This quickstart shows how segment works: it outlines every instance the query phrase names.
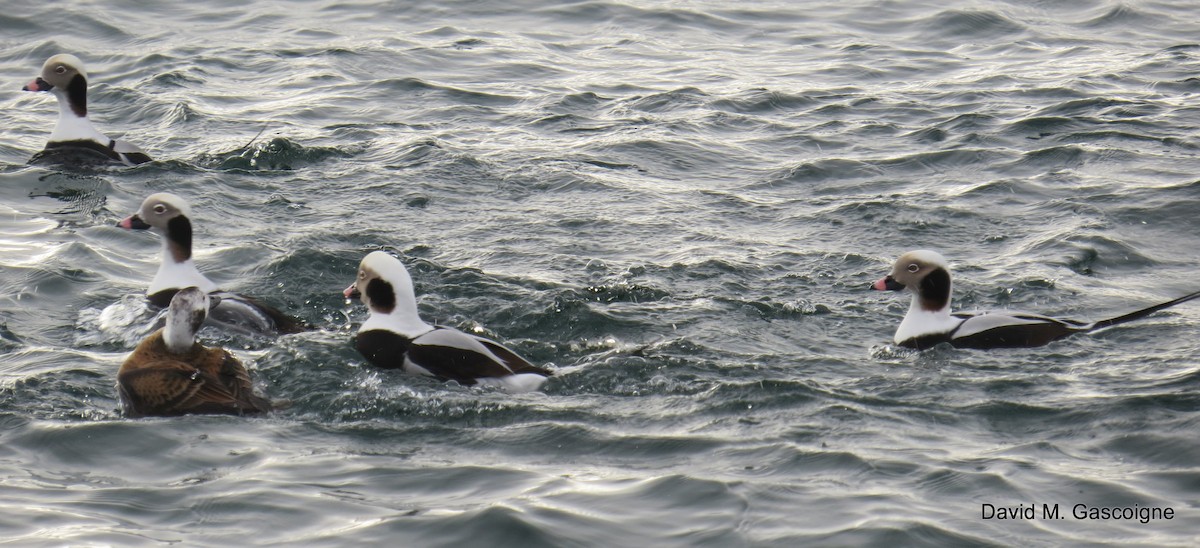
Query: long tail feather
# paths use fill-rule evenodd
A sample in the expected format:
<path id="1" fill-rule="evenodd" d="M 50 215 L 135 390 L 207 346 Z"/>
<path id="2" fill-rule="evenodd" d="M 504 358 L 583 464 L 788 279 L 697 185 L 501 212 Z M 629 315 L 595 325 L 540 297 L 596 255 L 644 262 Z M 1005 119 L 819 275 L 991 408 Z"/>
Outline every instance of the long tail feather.
<path id="1" fill-rule="evenodd" d="M 1132 312 L 1116 317 L 1095 322 L 1088 330 L 1093 330 L 1100 329 L 1124 323 L 1142 318 L 1160 310 L 1166 309 L 1175 305 L 1195 299 L 1200 298 L 1200 291 L 1192 293 L 1173 300 Z"/>

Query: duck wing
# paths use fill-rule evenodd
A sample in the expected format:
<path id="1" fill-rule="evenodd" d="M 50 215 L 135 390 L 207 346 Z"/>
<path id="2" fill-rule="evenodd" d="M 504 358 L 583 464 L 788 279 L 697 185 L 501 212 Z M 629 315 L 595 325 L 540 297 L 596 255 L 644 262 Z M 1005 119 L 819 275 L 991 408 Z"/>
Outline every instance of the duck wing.
<path id="1" fill-rule="evenodd" d="M 473 385 L 481 378 L 492 378 L 512 375 L 517 371 L 509 364 L 510 360 L 519 367 L 534 367 L 515 354 L 493 341 L 473 336 L 447 327 L 439 327 L 414 339 L 407 350 L 406 361 L 438 378 L 457 381 L 465 385 Z"/>
<path id="2" fill-rule="evenodd" d="M 978 314 L 964 313 L 953 315 L 965 319 L 955 330 L 950 333 L 948 342 L 958 348 L 986 349 L 999 348 L 1024 348 L 1041 346 L 1075 333 L 1089 330 L 1089 324 L 1072 320 L 1054 318 L 1038 314 L 1019 312 L 987 312 Z"/>
<path id="3" fill-rule="evenodd" d="M 270 401 L 254 393 L 252 382 L 247 371 L 241 362 L 229 352 L 225 350 L 209 349 L 210 353 L 215 354 L 219 352 L 221 356 L 221 362 L 218 374 L 221 383 L 238 403 L 243 412 L 263 412 L 270 411 L 272 407 Z"/>
<path id="4" fill-rule="evenodd" d="M 110 150 L 117 155 L 119 160 L 129 165 L 137 165 L 142 163 L 151 162 L 150 156 L 137 146 L 125 141 L 119 140 L 111 140 L 109 146 Z"/>
<path id="5" fill-rule="evenodd" d="M 254 413 L 269 410 L 269 405 L 261 405 L 266 402 L 250 392 L 249 379 L 240 363 L 228 366 L 218 376 L 197 368 L 184 362 L 175 360 L 159 360 L 129 371 L 118 373 L 118 387 L 127 412 L 130 416 L 174 416 L 192 413 L 203 414 L 235 414 Z"/>
<path id="6" fill-rule="evenodd" d="M 515 373 L 532 373 L 547 376 L 553 375 L 550 371 L 533 365 L 525 359 L 509 349 L 494 341 L 482 337 L 472 336 L 489 350 L 503 361 L 507 367 Z"/>
<path id="7" fill-rule="evenodd" d="M 255 298 L 225 291 L 210 292 L 210 297 L 215 297 L 215 302 L 210 311 L 210 320 L 225 327 L 240 327 L 261 333 L 293 334 L 312 329 L 302 321 L 283 312 Z"/>

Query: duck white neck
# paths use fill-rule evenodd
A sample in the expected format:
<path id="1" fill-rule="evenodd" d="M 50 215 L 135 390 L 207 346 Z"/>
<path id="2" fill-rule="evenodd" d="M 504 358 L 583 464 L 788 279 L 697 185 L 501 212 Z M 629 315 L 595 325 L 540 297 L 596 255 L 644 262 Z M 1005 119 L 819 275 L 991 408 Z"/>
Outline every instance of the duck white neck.
<path id="1" fill-rule="evenodd" d="M 415 301 L 412 305 L 412 312 L 402 311 L 399 306 L 391 313 L 383 313 L 372 310 L 369 317 L 360 327 L 360 331 L 379 329 L 391 331 L 405 336 L 411 339 L 433 330 L 434 327 L 422 321 L 415 311 Z"/>
<path id="2" fill-rule="evenodd" d="M 67 95 L 56 88 L 52 92 L 56 96 L 59 109 L 59 116 L 54 129 L 49 139 L 50 142 L 58 142 L 78 140 L 92 140 L 107 146 L 110 139 L 95 128 L 87 117 L 77 115 L 72 109 Z"/>
<path id="3" fill-rule="evenodd" d="M 173 354 L 184 354 L 191 350 L 195 343 L 195 334 L 191 331 L 191 326 L 179 321 L 180 319 L 168 314 L 163 330 L 162 338 L 167 350 Z"/>
<path id="4" fill-rule="evenodd" d="M 219 289 L 217 285 L 199 272 L 191 257 L 182 262 L 177 262 L 171 249 L 169 239 L 163 237 L 163 241 L 159 268 L 149 287 L 147 294 L 152 295 L 166 289 L 196 286 L 207 294 Z"/>
<path id="5" fill-rule="evenodd" d="M 910 307 L 895 334 L 894 341 L 898 344 L 906 340 L 920 336 L 948 332 L 957 327 L 961 320 L 951 315 L 951 306 L 949 300 L 942 308 L 935 310 L 929 310 L 923 306 L 921 296 L 913 292 Z"/>

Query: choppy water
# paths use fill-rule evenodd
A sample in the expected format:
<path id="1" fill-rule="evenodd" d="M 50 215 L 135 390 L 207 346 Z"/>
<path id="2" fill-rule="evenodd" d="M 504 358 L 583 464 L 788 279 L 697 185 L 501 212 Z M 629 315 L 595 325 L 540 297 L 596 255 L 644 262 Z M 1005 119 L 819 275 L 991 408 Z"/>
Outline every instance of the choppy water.
<path id="1" fill-rule="evenodd" d="M 1196 290 L 1200 229 L 1200 7 L 1164 2 L 847 2 L 324 2 L 204 2 L 148 9 L 138 3 L 11 2 L 0 16 L 0 101 L 5 130 L 0 146 L 0 536 L 15 545 L 485 545 L 556 546 L 779 545 L 1196 545 L 1200 539 L 1200 311 L 1190 304 L 1120 328 L 1031 350 L 907 352 L 889 345 L 907 298 L 865 291 L 903 250 L 934 247 L 954 261 L 959 308 L 1015 307 L 1085 319 L 1105 317 Z M 205 331 L 206 341 L 232 347 L 267 394 L 294 404 L 266 418 L 197 417 L 127 420 L 118 413 L 114 372 L 140 335 L 140 296 L 157 266 L 157 239 L 112 227 L 152 192 L 166 190 L 192 200 L 200 268 L 227 288 L 261 297 L 322 327 L 269 345 Z M 366 251 L 395 251 L 412 269 L 425 318 L 491 335 L 558 372 L 540 393 L 514 396 L 415 379 L 366 367 L 348 341 L 365 312 L 339 296 Z M 92 118 L 101 129 L 140 145 L 159 161 L 135 168 L 80 173 L 24 165 L 46 140 L 57 112 L 51 97 L 19 91 L 49 55 L 72 51 L 90 64 Z M 1089 520 L 1070 515 L 1074 505 L 1173 508 L 1172 520 Z M 983 520 L 984 505 L 1039 507 L 1036 519 Z M 1060 504 L 1063 520 L 1043 519 L 1042 505 Z"/>

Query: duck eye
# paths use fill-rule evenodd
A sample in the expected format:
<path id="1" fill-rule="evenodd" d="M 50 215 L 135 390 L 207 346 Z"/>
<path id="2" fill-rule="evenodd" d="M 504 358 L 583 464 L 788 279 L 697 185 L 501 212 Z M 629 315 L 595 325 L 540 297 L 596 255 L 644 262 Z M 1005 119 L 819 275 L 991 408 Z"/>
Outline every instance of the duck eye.
<path id="1" fill-rule="evenodd" d="M 920 268 L 919 264 L 914 263 L 909 265 L 908 265 L 907 269 L 908 271 L 913 273 L 917 272 Z"/>
<path id="2" fill-rule="evenodd" d="M 55 72 L 59 74 L 64 74 L 67 70 L 65 66 L 61 65 L 60 65 L 55 68 Z"/>
<path id="3" fill-rule="evenodd" d="M 163 214 L 167 211 L 167 207 L 165 205 L 161 204 L 156 204 L 153 208 L 154 213 L 159 214 Z"/>
<path id="4" fill-rule="evenodd" d="M 358 275 L 359 279 L 365 279 L 366 275 L 365 271 L 359 271 Z"/>

